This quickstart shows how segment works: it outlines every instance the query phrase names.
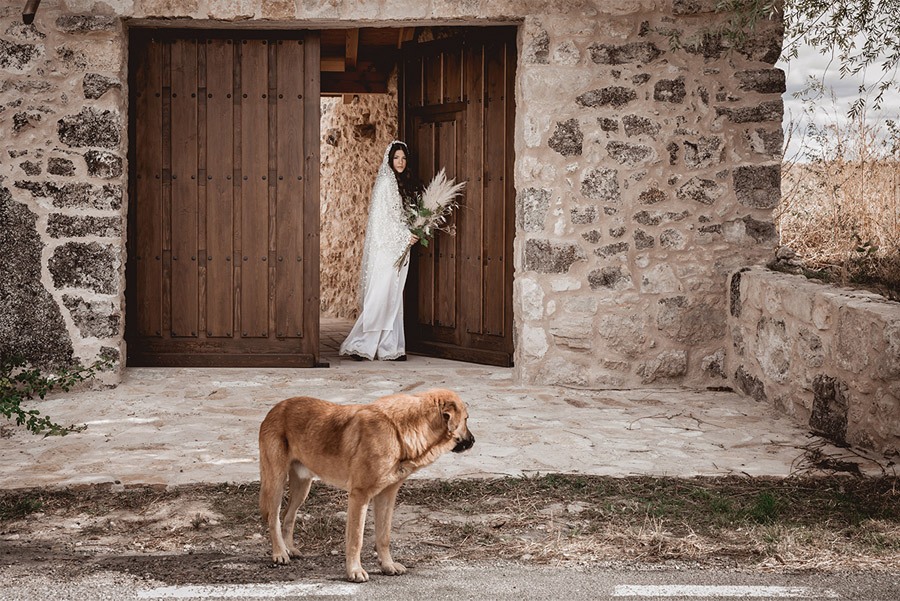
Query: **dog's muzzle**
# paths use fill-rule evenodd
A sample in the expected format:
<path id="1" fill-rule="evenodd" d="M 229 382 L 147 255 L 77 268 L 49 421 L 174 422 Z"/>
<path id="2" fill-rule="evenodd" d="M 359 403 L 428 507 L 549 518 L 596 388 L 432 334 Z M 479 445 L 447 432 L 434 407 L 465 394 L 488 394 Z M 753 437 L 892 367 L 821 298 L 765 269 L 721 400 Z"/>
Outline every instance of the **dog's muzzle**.
<path id="1" fill-rule="evenodd" d="M 473 435 L 470 432 L 467 437 L 462 439 L 458 440 L 456 446 L 451 450 L 455 453 L 460 453 L 465 451 L 469 449 L 474 445 L 475 439 Z"/>

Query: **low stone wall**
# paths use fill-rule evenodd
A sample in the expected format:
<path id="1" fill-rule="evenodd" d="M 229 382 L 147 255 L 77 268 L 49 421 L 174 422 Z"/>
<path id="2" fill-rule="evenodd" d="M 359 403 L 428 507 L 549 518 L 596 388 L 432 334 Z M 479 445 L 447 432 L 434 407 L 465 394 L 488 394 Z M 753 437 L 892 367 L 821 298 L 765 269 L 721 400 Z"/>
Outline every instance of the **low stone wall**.
<path id="1" fill-rule="evenodd" d="M 758 401 L 772 403 L 834 441 L 867 448 L 889 455 L 900 453 L 900 304 L 878 295 L 820 284 L 797 275 L 789 275 L 757 267 L 737 271 L 731 275 L 728 322 L 732 350 L 727 359 L 728 372 L 737 388 Z"/>

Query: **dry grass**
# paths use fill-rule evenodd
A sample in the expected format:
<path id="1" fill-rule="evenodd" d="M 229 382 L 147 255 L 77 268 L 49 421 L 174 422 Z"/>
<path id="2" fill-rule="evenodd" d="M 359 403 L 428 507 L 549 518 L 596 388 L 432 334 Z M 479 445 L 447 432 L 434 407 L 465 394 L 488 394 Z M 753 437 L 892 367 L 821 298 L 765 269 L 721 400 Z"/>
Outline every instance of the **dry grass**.
<path id="1" fill-rule="evenodd" d="M 811 139 L 800 156 L 789 157 L 782 166 L 782 201 L 775 214 L 782 244 L 794 250 L 802 261 L 807 275 L 844 286 L 861 287 L 880 293 L 894 300 L 900 300 L 900 135 L 890 122 L 871 124 L 864 113 L 846 122 L 834 112 L 829 123 L 811 130 Z"/>
<path id="2" fill-rule="evenodd" d="M 398 557 L 416 557 L 419 561 L 505 559 L 539 562 L 684 562 L 702 566 L 738 566 L 768 569 L 900 569 L 900 480 L 896 477 L 865 478 L 844 476 L 795 477 L 784 479 L 727 477 L 684 479 L 639 477 L 621 478 L 547 474 L 539 477 L 452 481 L 409 481 L 400 491 L 394 531 Z M 268 544 L 257 511 L 258 485 L 197 485 L 164 490 L 136 486 L 116 493 L 100 486 L 68 491 L 0 492 L 0 532 L 16 532 L 22 539 L 50 537 L 54 545 L 94 544 L 113 554 L 124 548 L 133 553 L 137 540 L 142 553 L 214 552 L 226 548 L 228 553 L 263 558 L 268 555 Z M 305 558 L 341 558 L 347 494 L 317 483 L 299 516 L 296 536 Z"/>

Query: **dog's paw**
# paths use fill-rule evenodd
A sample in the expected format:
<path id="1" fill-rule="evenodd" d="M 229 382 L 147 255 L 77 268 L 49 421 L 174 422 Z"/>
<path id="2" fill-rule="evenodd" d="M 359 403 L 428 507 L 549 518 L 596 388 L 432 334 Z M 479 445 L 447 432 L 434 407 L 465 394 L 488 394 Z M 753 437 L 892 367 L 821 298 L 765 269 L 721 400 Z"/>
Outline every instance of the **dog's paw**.
<path id="1" fill-rule="evenodd" d="M 369 581 L 369 575 L 363 568 L 359 567 L 355 567 L 353 568 L 347 568 L 347 580 L 351 582 L 361 583 Z"/>
<path id="2" fill-rule="evenodd" d="M 290 558 L 296 558 L 300 557 L 300 552 L 295 545 L 288 545 L 287 548 L 287 553 Z"/>
<path id="3" fill-rule="evenodd" d="M 407 569 L 404 565 L 396 562 L 393 562 L 389 564 L 381 564 L 381 570 L 383 574 L 392 576 L 399 575 L 406 573 Z"/>
<path id="4" fill-rule="evenodd" d="M 275 565 L 285 565 L 290 563 L 291 559 L 291 553 L 286 549 L 282 551 L 277 553 L 273 552 L 272 556 L 272 560 Z"/>

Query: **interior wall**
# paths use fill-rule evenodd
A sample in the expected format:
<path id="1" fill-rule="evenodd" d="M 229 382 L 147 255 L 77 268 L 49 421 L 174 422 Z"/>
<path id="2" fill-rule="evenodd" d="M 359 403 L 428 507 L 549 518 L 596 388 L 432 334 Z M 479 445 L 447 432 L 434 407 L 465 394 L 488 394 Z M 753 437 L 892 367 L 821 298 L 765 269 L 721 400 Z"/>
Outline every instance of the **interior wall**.
<path id="1" fill-rule="evenodd" d="M 357 295 L 361 261 L 371 189 L 386 146 L 397 136 L 397 96 L 396 77 L 392 77 L 388 94 L 366 94 L 354 95 L 346 101 L 342 98 L 323 98 L 321 102 L 321 182 L 320 279 L 321 317 L 344 318 L 357 318 L 359 309 Z"/>

